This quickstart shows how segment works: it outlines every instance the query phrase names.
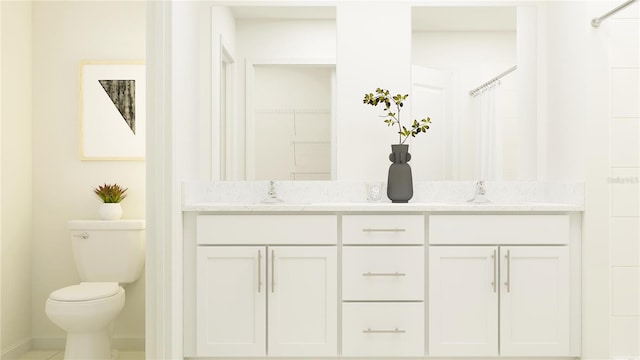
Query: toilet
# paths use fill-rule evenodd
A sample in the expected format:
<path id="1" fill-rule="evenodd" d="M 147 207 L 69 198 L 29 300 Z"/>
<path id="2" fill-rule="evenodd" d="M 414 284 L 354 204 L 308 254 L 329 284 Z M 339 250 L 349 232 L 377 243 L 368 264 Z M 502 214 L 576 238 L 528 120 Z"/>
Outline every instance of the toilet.
<path id="1" fill-rule="evenodd" d="M 124 307 L 125 301 L 125 291 L 123 286 L 136 281 L 143 273 L 145 252 L 144 245 L 145 220 L 73 220 L 68 222 L 68 227 L 71 231 L 71 243 L 76 266 L 81 282 L 75 285 L 68 286 L 54 291 L 48 297 L 45 308 L 48 318 L 66 332 L 65 359 L 112 359 L 110 328 L 112 322 Z"/>

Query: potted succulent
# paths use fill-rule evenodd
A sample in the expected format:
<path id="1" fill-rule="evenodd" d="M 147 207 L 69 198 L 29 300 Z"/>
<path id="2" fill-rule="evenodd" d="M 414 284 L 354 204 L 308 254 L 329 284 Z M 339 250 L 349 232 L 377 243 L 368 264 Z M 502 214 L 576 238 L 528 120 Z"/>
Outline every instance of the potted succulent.
<path id="1" fill-rule="evenodd" d="M 404 105 L 404 101 L 408 98 L 408 94 L 391 95 L 389 91 L 378 87 L 374 93 L 365 94 L 363 101 L 364 104 L 375 106 L 382 104 L 384 105 L 384 115 L 381 115 L 388 126 L 398 126 L 399 143 L 391 145 L 392 149 L 389 159 L 392 163 L 389 169 L 387 187 L 387 195 L 392 202 L 405 203 L 409 201 L 413 196 L 413 192 L 411 168 L 408 163 L 411 158 L 406 141 L 410 136 L 413 137 L 421 133 L 425 133 L 430 128 L 431 120 L 429 117 L 418 120 L 414 119 L 409 128 L 401 124 L 400 113 Z M 395 105 L 395 112 L 391 109 Z"/>
<path id="2" fill-rule="evenodd" d="M 93 192 L 103 201 L 99 209 L 99 214 L 102 220 L 116 220 L 121 218 L 122 214 L 122 208 L 120 202 L 127 197 L 126 193 L 128 189 L 122 187 L 116 183 L 112 184 L 107 184 L 105 183 L 93 189 Z"/>

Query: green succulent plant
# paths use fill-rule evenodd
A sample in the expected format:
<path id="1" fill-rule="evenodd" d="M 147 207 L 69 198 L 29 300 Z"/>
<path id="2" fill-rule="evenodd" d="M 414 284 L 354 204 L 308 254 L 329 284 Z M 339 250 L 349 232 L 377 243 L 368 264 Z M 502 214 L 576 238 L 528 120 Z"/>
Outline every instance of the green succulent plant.
<path id="1" fill-rule="evenodd" d="M 384 104 L 384 109 L 385 115 L 380 116 L 386 119 L 384 121 L 389 126 L 398 125 L 399 144 L 404 144 L 409 136 L 414 137 L 418 134 L 425 133 L 430 128 L 431 120 L 428 116 L 426 119 L 416 120 L 414 119 L 409 129 L 402 125 L 400 121 L 400 113 L 405 101 L 409 95 L 407 94 L 403 95 L 399 94 L 392 96 L 388 90 L 380 88 L 376 88 L 375 94 L 371 93 L 365 94 L 363 102 L 365 104 L 376 106 L 380 104 Z M 396 112 L 392 112 L 391 108 L 392 104 L 396 106 Z"/>
<path id="2" fill-rule="evenodd" d="M 127 197 L 126 193 L 128 189 L 122 187 L 116 183 L 112 184 L 106 184 L 106 183 L 93 189 L 93 192 L 105 203 L 118 203 Z"/>

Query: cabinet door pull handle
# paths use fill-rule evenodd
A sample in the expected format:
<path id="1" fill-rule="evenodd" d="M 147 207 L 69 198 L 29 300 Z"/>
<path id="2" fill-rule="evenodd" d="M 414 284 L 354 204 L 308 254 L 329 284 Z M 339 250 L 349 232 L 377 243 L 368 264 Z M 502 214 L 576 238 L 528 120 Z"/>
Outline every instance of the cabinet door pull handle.
<path id="1" fill-rule="evenodd" d="M 407 229 L 397 228 L 365 228 L 361 230 L 364 232 L 405 232 L 406 230 Z"/>
<path id="2" fill-rule="evenodd" d="M 496 254 L 497 250 L 494 249 L 493 252 L 492 256 L 493 262 L 493 281 L 492 283 L 494 294 L 497 290 L 497 258 Z"/>
<path id="3" fill-rule="evenodd" d="M 261 250 L 258 250 L 258 293 L 262 292 L 261 291 L 262 282 L 261 277 L 261 260 L 262 262 Z"/>
<path id="4" fill-rule="evenodd" d="M 272 294 L 275 290 L 275 250 L 272 250 L 271 256 L 272 254 L 271 265 L 272 269 L 271 274 Z"/>
<path id="5" fill-rule="evenodd" d="M 397 277 L 406 276 L 406 273 L 401 273 L 397 272 L 391 273 L 375 273 L 368 272 L 361 274 L 366 277 L 379 276 L 390 276 Z"/>
<path id="6" fill-rule="evenodd" d="M 404 330 L 396 328 L 391 330 L 373 330 L 370 328 L 363 330 L 363 333 L 368 334 L 366 333 L 371 333 L 375 334 L 380 333 L 406 333 L 406 330 Z"/>
<path id="7" fill-rule="evenodd" d="M 507 263 L 507 279 L 505 283 L 507 290 L 507 292 L 510 292 L 510 250 L 507 250 L 507 252 L 505 256 Z"/>

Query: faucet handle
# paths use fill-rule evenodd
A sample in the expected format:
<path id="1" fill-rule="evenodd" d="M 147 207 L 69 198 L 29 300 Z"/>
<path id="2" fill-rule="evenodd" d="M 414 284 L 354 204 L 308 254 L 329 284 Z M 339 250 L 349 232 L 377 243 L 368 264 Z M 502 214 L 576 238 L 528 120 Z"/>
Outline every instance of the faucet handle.
<path id="1" fill-rule="evenodd" d="M 483 195 L 487 194 L 486 193 L 484 180 L 478 180 L 476 184 L 476 194 Z"/>
<path id="2" fill-rule="evenodd" d="M 264 203 L 274 203 L 281 202 L 282 200 L 278 198 L 276 192 L 275 184 L 274 180 L 269 182 L 269 187 L 267 195 L 267 197 L 261 201 Z"/>

